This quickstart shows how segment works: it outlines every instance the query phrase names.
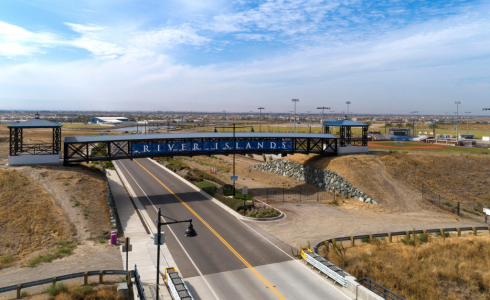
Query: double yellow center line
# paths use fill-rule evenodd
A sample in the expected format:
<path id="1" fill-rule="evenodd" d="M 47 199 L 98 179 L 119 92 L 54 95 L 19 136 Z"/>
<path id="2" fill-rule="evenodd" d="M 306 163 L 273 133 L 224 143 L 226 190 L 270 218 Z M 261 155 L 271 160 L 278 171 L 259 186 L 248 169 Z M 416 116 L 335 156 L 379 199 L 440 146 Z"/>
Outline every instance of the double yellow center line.
<path id="1" fill-rule="evenodd" d="M 135 162 L 158 182 L 175 197 L 203 223 L 222 243 L 239 259 L 263 282 L 265 283 L 268 288 L 272 291 L 281 299 L 286 300 L 286 298 L 279 293 L 262 275 L 235 250 L 232 246 L 213 229 L 203 218 L 199 215 L 186 203 L 171 190 L 155 176 L 138 162 L 136 160 L 132 160 Z"/>

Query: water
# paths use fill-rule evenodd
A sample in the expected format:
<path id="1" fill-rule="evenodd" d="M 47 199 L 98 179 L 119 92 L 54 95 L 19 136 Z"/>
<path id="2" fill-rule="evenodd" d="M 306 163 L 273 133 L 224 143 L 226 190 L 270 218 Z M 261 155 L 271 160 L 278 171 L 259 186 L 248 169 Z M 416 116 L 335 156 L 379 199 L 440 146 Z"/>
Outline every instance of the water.
<path id="1" fill-rule="evenodd" d="M 111 131 L 136 131 L 137 129 L 137 127 L 135 126 L 130 126 L 132 127 L 127 127 L 112 129 L 109 130 Z M 149 129 L 166 128 L 168 127 L 166 126 L 146 126 L 146 130 L 148 131 Z M 140 132 L 145 130 L 145 126 L 138 126 L 138 129 Z M 172 128 L 172 126 L 169 127 Z"/>

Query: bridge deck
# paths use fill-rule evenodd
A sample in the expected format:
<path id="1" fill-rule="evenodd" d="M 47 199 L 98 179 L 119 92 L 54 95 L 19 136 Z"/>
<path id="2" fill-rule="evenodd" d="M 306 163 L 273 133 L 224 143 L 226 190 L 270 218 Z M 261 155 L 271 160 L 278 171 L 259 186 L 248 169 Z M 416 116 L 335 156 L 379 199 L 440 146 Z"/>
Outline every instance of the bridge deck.
<path id="1" fill-rule="evenodd" d="M 151 134 L 120 135 L 66 137 L 64 141 L 64 165 L 72 162 L 127 159 L 148 157 L 183 156 L 192 156 L 218 154 L 261 154 L 265 153 L 270 154 L 315 153 L 329 155 L 337 155 L 337 137 L 330 134 L 284 133 L 242 133 L 222 132 L 205 132 L 203 133 Z"/>

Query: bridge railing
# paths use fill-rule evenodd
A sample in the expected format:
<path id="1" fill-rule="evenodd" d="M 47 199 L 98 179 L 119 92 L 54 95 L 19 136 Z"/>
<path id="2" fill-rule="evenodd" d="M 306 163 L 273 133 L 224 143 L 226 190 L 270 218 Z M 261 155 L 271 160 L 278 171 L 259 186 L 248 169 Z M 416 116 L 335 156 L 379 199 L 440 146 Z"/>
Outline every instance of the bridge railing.
<path id="1" fill-rule="evenodd" d="M 172 296 L 174 300 L 192 300 L 194 299 L 191 294 L 184 281 L 180 274 L 175 268 L 171 267 L 165 269 L 166 278 L 166 282 L 168 286 Z"/>

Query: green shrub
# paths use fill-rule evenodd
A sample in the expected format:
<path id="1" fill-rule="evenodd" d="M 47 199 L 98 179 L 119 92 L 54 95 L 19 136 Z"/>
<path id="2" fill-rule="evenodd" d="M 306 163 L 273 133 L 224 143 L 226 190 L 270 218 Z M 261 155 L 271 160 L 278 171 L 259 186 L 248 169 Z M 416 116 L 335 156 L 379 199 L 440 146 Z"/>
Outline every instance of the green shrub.
<path id="1" fill-rule="evenodd" d="M 9 254 L 5 254 L 1 256 L 0 257 L 0 267 L 2 266 L 6 266 L 11 264 L 14 260 L 14 259 L 13 255 Z"/>
<path id="2" fill-rule="evenodd" d="M 236 191 L 235 194 L 234 198 L 236 199 L 243 200 L 244 196 L 241 192 Z M 246 194 L 246 199 L 244 200 L 251 200 L 253 199 L 252 195 L 248 194 Z"/>
<path id="3" fill-rule="evenodd" d="M 49 286 L 45 291 L 47 294 L 54 297 L 63 292 L 67 292 L 68 291 L 68 287 L 66 284 L 62 283 L 57 283 L 59 284 Z"/>
<path id="4" fill-rule="evenodd" d="M 38 264 L 42 262 L 43 258 L 41 255 L 38 255 L 32 258 L 28 261 L 28 266 L 32 268 L 37 266 Z"/>
<path id="5" fill-rule="evenodd" d="M 83 294 L 87 295 L 91 293 L 92 293 L 93 289 L 94 288 L 90 285 L 86 285 L 82 287 L 81 290 Z"/>
<path id="6" fill-rule="evenodd" d="M 210 195 L 214 195 L 216 193 L 216 189 L 217 189 L 215 184 L 207 181 L 202 181 L 200 182 L 199 182 L 195 185 L 199 188 L 202 189 L 202 190 Z"/>
<path id="7" fill-rule="evenodd" d="M 243 200 L 239 200 L 231 198 L 225 197 L 217 193 L 214 195 L 214 199 L 215 198 L 224 204 L 236 211 L 244 210 L 243 209 Z M 246 204 L 248 210 L 250 208 L 254 205 L 251 203 Z"/>
<path id="8" fill-rule="evenodd" d="M 444 202 L 443 204 L 449 207 L 450 207 L 454 206 L 449 202 Z"/>
<path id="9" fill-rule="evenodd" d="M 223 191 L 224 195 L 229 196 L 229 195 L 233 195 L 233 185 L 229 184 L 224 184 L 223 187 Z"/>
<path id="10" fill-rule="evenodd" d="M 22 291 L 21 296 L 21 298 L 28 297 L 29 295 L 30 294 L 26 291 Z"/>

